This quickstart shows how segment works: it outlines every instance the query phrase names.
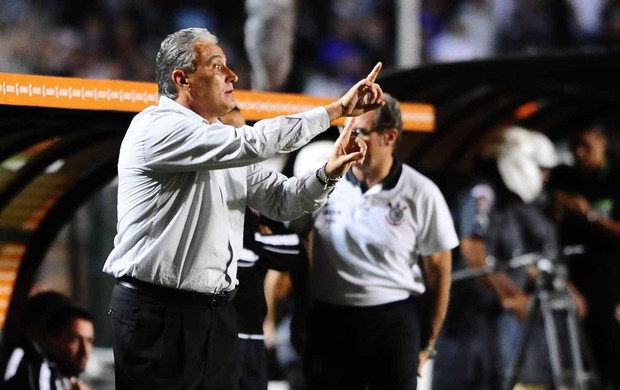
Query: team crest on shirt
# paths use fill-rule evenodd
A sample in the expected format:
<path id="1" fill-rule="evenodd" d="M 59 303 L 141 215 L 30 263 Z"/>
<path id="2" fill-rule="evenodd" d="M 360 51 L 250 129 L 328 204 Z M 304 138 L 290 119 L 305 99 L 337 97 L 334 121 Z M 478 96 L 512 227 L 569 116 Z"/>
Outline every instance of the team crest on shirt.
<path id="1" fill-rule="evenodd" d="M 341 215 L 341 211 L 333 209 L 328 202 L 327 207 L 325 207 L 321 213 L 322 213 L 325 219 L 324 223 L 328 224 L 331 224 L 335 222 L 337 216 Z"/>
<path id="2" fill-rule="evenodd" d="M 404 218 L 404 212 L 407 208 L 407 206 L 401 206 L 399 202 L 393 205 L 391 202 L 388 202 L 388 206 L 390 209 L 388 214 L 386 217 L 387 222 L 395 226 L 399 225 L 403 222 Z"/>

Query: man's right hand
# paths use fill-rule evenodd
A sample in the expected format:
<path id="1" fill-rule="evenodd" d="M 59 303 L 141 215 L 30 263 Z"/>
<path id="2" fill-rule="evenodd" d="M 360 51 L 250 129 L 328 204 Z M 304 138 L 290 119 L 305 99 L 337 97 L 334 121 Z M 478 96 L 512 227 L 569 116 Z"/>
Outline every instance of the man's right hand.
<path id="1" fill-rule="evenodd" d="M 344 116 L 357 116 L 382 106 L 384 102 L 382 99 L 383 93 L 380 87 L 375 81 L 382 67 L 382 63 L 378 62 L 366 78 L 361 80 L 357 83 L 344 95 L 340 99 L 325 106 L 328 112 L 330 121 L 337 119 Z"/>

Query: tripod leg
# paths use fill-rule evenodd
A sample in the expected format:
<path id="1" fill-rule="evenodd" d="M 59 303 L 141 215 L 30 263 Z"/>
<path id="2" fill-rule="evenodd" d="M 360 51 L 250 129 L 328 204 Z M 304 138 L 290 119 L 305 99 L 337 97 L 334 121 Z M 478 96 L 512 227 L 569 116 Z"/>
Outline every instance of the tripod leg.
<path id="1" fill-rule="evenodd" d="M 576 380 L 576 389 L 581 390 L 586 390 L 587 377 L 585 373 L 585 369 L 581 355 L 581 345 L 577 328 L 576 318 L 574 318 L 572 310 L 569 310 L 569 315 L 567 320 L 572 359 L 574 365 Z"/>
<path id="2" fill-rule="evenodd" d="M 523 331 L 517 352 L 510 365 L 503 383 L 503 390 L 511 390 L 514 388 L 523 365 L 526 350 L 538 313 L 538 309 L 540 305 L 540 300 L 537 294 L 533 294 L 528 308 L 526 321 L 523 326 Z"/>
<path id="3" fill-rule="evenodd" d="M 596 373 L 592 358 L 583 340 L 579 323 L 577 311 L 573 302 L 568 310 L 568 315 L 567 322 L 572 355 L 575 369 L 576 385 L 576 390 L 591 390 L 600 388 L 599 378 Z M 587 368 L 585 363 L 589 363 Z M 587 371 L 589 368 L 590 372 Z"/>
<path id="4" fill-rule="evenodd" d="M 541 295 L 541 309 L 549 353 L 553 377 L 555 385 L 558 390 L 573 389 L 574 384 L 566 384 L 563 374 L 560 351 L 560 341 L 558 335 L 558 328 L 553 313 L 552 303 L 549 301 L 552 299 L 549 292 L 544 291 L 540 293 Z"/>
<path id="5" fill-rule="evenodd" d="M 590 357 L 582 352 L 584 347 L 580 332 L 577 312 L 574 302 L 570 296 L 564 292 L 560 294 L 552 292 L 541 292 L 541 310 L 543 318 L 555 385 L 558 390 L 568 389 L 573 390 L 593 390 L 599 387 L 598 379 L 594 372 L 586 371 L 585 357 Z M 572 366 L 563 369 L 561 359 L 560 347 L 561 342 L 558 336 L 558 327 L 553 312 L 555 311 L 565 315 L 568 344 Z"/>

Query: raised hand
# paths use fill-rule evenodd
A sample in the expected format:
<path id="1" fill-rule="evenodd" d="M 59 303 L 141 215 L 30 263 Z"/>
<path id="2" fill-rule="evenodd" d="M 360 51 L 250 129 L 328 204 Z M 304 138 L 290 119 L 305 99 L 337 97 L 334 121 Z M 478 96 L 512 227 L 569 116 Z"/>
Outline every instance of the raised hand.
<path id="1" fill-rule="evenodd" d="M 334 145 L 333 153 L 326 165 L 325 170 L 327 177 L 334 178 L 343 176 L 347 171 L 353 162 L 362 163 L 366 154 L 367 146 L 365 142 L 359 137 L 352 133 L 353 126 L 355 119 L 350 117 L 346 123 L 344 129 L 340 134 Z"/>
<path id="2" fill-rule="evenodd" d="M 382 67 L 382 63 L 378 62 L 366 78 L 361 80 L 357 83 L 344 95 L 336 102 L 332 103 L 326 107 L 331 120 L 344 116 L 357 116 L 368 111 L 374 110 L 384 104 L 382 99 L 383 93 L 380 87 L 375 81 Z"/>

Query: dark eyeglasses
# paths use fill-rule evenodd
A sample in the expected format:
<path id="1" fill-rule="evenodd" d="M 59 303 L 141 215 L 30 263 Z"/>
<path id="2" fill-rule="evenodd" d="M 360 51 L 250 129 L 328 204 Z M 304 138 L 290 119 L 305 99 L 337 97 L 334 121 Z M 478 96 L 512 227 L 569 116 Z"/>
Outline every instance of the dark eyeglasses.
<path id="1" fill-rule="evenodd" d="M 373 132 L 381 132 L 386 129 L 382 128 L 370 129 L 363 128 L 353 128 L 351 132 L 359 136 L 368 136 Z"/>
<path id="2" fill-rule="evenodd" d="M 386 130 L 386 128 L 367 129 L 365 128 L 353 128 L 351 133 L 360 136 L 367 136 L 371 134 L 373 132 L 380 132 Z M 343 126 L 339 126 L 339 132 L 343 132 L 344 128 Z"/>
<path id="3" fill-rule="evenodd" d="M 357 135 L 360 136 L 366 136 L 370 135 L 373 131 L 365 128 L 353 128 L 352 131 L 352 133 Z"/>

